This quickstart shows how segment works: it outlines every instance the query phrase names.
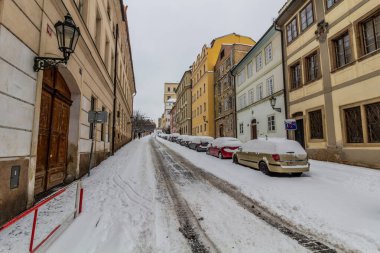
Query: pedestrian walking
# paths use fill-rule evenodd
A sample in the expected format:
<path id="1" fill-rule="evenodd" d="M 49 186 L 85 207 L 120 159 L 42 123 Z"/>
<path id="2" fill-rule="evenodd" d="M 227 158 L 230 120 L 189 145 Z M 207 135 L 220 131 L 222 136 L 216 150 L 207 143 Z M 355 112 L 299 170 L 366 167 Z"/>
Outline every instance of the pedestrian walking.
<path id="1" fill-rule="evenodd" d="M 140 140 L 141 136 L 141 132 L 138 133 L 138 137 Z"/>

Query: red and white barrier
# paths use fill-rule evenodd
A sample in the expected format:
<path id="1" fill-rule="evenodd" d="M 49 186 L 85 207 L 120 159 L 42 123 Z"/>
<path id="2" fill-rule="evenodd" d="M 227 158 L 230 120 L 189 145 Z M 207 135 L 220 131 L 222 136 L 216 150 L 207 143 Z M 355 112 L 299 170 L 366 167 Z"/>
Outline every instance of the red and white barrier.
<path id="1" fill-rule="evenodd" d="M 35 253 L 47 248 L 71 223 L 75 218 L 79 216 L 82 211 L 83 197 L 83 192 L 84 192 L 81 181 L 78 181 L 77 184 L 75 206 L 74 210 L 68 213 L 65 219 L 62 220 L 59 225 L 58 225 L 48 233 L 46 237 L 44 238 L 35 246 L 36 229 L 37 227 L 38 213 L 39 209 L 45 206 L 45 205 L 64 193 L 71 185 L 65 187 L 61 189 L 45 199 L 39 202 L 31 208 L 14 218 L 5 224 L 0 228 L 0 233 L 13 226 L 15 223 L 20 221 L 30 214 L 34 213 L 30 239 L 29 246 L 29 253 Z"/>

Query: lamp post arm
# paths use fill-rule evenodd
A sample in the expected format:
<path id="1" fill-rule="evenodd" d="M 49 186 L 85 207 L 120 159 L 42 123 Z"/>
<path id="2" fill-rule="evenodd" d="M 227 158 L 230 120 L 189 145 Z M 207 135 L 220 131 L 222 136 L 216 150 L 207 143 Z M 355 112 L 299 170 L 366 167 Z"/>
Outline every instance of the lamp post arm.
<path id="1" fill-rule="evenodd" d="M 69 58 L 61 58 L 43 57 L 35 57 L 34 60 L 34 64 L 33 68 L 35 72 L 38 72 L 40 70 L 44 70 L 50 68 L 55 67 L 57 64 L 62 63 L 66 64 L 68 59 Z"/>

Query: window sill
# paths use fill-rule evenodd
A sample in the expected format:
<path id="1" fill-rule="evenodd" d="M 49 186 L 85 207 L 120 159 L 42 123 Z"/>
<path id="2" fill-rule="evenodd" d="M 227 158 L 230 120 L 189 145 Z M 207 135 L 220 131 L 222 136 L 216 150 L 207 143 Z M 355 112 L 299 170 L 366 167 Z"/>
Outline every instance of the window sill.
<path id="1" fill-rule="evenodd" d="M 296 91 L 302 88 L 303 88 L 304 85 L 302 83 L 299 87 L 295 88 L 290 88 L 289 92 L 290 91 L 291 92 Z"/>
<path id="2" fill-rule="evenodd" d="M 356 65 L 354 64 L 358 61 L 355 60 L 353 61 L 351 61 L 351 62 L 344 65 L 340 67 L 336 68 L 332 70 L 331 69 L 331 74 L 334 73 L 338 72 L 351 66 Z"/>
<path id="3" fill-rule="evenodd" d="M 317 78 L 316 79 L 305 82 L 303 86 L 311 85 L 313 83 L 318 81 L 322 79 L 322 75 Z"/>
<path id="4" fill-rule="evenodd" d="M 367 59 L 368 58 L 369 58 L 380 53 L 380 48 L 372 52 L 362 56 L 358 59 L 358 62 L 360 62 Z"/>

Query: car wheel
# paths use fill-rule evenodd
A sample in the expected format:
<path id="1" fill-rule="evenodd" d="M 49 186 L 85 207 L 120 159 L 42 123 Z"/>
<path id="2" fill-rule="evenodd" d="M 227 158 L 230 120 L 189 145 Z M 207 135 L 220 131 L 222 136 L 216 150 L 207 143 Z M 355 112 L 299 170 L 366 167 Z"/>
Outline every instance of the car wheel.
<path id="1" fill-rule="evenodd" d="M 223 156 L 221 152 L 220 153 L 219 151 L 218 156 L 221 160 L 222 158 L 223 160 Z"/>
<path id="2" fill-rule="evenodd" d="M 266 163 L 265 162 L 261 162 L 260 161 L 259 166 L 260 171 L 266 175 L 269 175 L 267 176 L 271 175 L 271 172 L 270 172 L 268 167 Z"/>
<path id="3" fill-rule="evenodd" d="M 208 155 L 210 155 L 209 150 L 208 148 L 206 151 L 207 156 Z"/>
<path id="4" fill-rule="evenodd" d="M 300 177 L 302 174 L 302 172 L 298 172 L 300 173 L 292 173 L 290 174 L 294 177 Z"/>
<path id="5" fill-rule="evenodd" d="M 234 155 L 232 160 L 233 160 L 234 165 L 235 164 L 239 164 L 238 160 L 237 155 Z"/>

